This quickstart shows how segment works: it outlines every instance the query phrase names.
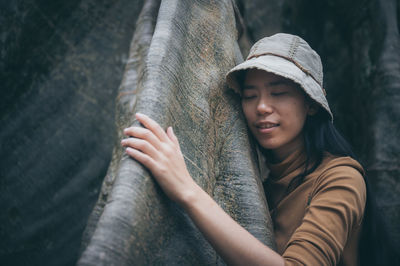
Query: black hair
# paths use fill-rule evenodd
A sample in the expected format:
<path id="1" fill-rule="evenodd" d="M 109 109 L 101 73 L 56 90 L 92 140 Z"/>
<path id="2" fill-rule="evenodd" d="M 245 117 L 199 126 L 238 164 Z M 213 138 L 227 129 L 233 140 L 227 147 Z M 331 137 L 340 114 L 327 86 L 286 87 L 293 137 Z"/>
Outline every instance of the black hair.
<path id="1" fill-rule="evenodd" d="M 303 128 L 303 134 L 306 159 L 303 172 L 292 180 L 287 187 L 286 194 L 294 190 L 297 186 L 301 184 L 306 176 L 314 171 L 321 164 L 325 151 L 336 156 L 348 156 L 359 162 L 360 162 L 353 151 L 351 146 L 335 127 L 328 112 L 324 108 L 319 108 L 315 115 L 308 115 Z M 364 173 L 363 177 L 366 185 L 366 190 L 367 196 L 358 248 L 358 252 L 359 265 L 400 265 L 400 256 L 394 247 L 394 243 L 387 231 L 387 227 L 379 211 L 376 200 L 367 177 Z M 247 70 L 241 70 L 236 77 L 240 86 L 242 89 Z M 308 102 L 312 104 L 317 104 L 305 92 L 298 83 L 294 83 L 304 94 Z M 261 149 L 267 156 L 268 152 L 261 148 Z M 267 178 L 264 188 L 269 184 Z"/>
<path id="2" fill-rule="evenodd" d="M 340 156 L 348 156 L 359 161 L 353 151 L 350 145 L 338 131 L 332 122 L 328 113 L 324 110 L 319 110 L 316 115 L 308 116 L 303 129 L 306 158 L 304 172 L 294 179 L 292 184 L 289 185 L 288 189 L 292 190 L 293 188 L 302 183 L 304 178 L 318 167 L 323 160 L 324 152 L 328 152 L 333 155 Z M 363 174 L 366 186 L 367 196 L 361 232 L 359 240 L 359 265 L 399 265 L 399 256 L 387 231 L 387 228 L 379 212 L 373 192 L 371 189 L 367 176 Z"/>

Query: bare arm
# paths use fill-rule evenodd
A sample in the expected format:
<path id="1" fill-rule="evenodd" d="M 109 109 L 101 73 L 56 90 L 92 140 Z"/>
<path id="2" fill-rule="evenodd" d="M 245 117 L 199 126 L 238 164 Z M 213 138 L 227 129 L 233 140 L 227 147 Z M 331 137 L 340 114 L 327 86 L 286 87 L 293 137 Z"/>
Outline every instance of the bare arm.
<path id="1" fill-rule="evenodd" d="M 199 189 L 196 193 L 193 194 L 193 198 L 183 205 L 189 215 L 199 229 L 221 257 L 230 265 L 284 265 L 283 258 L 271 249 L 262 243 L 247 231 L 234 220 L 203 190 Z"/>
<path id="2" fill-rule="evenodd" d="M 126 152 L 132 157 L 141 163 L 150 170 L 157 181 L 169 198 L 175 201 L 185 209 L 193 221 L 199 229 L 221 257 L 229 264 L 234 265 L 284 265 L 283 258 L 271 249 L 263 244 L 231 218 L 228 214 L 224 212 L 212 198 L 194 182 L 187 170 L 177 139 L 173 132 L 172 128 L 168 128 L 166 133 L 155 121 L 144 115 L 138 114 L 135 117 L 148 129 L 137 127 L 132 127 L 125 130 L 125 134 L 132 137 L 122 141 L 122 145 L 127 147 Z"/>

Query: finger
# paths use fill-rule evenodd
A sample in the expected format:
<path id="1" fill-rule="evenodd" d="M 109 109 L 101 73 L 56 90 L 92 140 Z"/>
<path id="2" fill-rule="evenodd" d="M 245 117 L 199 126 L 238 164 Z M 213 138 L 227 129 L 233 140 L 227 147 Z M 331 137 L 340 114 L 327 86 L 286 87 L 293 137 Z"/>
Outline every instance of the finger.
<path id="1" fill-rule="evenodd" d="M 154 169 L 155 165 L 155 161 L 149 156 L 139 151 L 128 147 L 126 150 L 126 153 L 133 158 L 143 165 L 151 171 Z"/>
<path id="2" fill-rule="evenodd" d="M 174 135 L 173 129 L 172 127 L 168 127 L 167 131 L 167 135 L 171 141 L 175 144 L 179 146 L 179 142 L 175 134 Z"/>
<path id="3" fill-rule="evenodd" d="M 128 139 L 123 139 L 121 142 L 122 146 L 132 148 L 140 151 L 153 158 L 158 158 L 157 150 L 148 142 L 145 140 L 140 139 L 136 138 L 126 138 Z"/>
<path id="4" fill-rule="evenodd" d="M 156 149 L 159 149 L 160 147 L 160 142 L 158 138 L 148 129 L 141 127 L 130 127 L 123 130 L 125 135 L 137 138 L 143 139 L 147 141 L 153 145 Z"/>
<path id="5" fill-rule="evenodd" d="M 157 122 L 145 115 L 144 114 L 136 113 L 136 117 L 138 120 L 140 122 L 147 128 L 152 131 L 159 140 L 164 141 L 165 141 L 169 140 L 165 132 Z"/>

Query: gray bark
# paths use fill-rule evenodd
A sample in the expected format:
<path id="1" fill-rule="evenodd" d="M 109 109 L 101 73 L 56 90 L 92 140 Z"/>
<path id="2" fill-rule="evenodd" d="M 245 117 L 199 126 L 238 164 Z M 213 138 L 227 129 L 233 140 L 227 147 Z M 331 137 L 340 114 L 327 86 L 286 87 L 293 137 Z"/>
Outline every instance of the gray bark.
<path id="1" fill-rule="evenodd" d="M 226 72 L 235 65 L 241 56 L 236 41 L 236 30 L 232 4 L 228 1 L 209 2 L 177 1 L 161 1 L 156 27 L 147 52 L 137 43 L 148 37 L 151 20 L 143 19 L 153 16 L 157 7 L 156 1 L 148 1 L 142 12 L 132 44 L 130 62 L 138 62 L 127 68 L 123 79 L 132 83 L 121 85 L 121 91 L 137 82 L 136 105 L 124 104 L 125 100 L 121 98 L 119 106 L 122 111 L 118 117 L 120 132 L 136 111 L 151 116 L 164 127 L 171 125 L 175 128 L 191 176 L 236 220 L 265 244 L 273 246 L 272 230 L 257 165 L 249 143 L 246 126 L 241 115 L 238 97 L 225 87 L 224 77 Z M 118 137 L 116 141 L 115 154 L 108 176 L 103 186 L 103 191 L 89 224 L 85 243 L 86 247 L 77 265 L 144 265 L 161 264 L 198 265 L 223 263 L 186 214 L 177 206 L 165 197 L 147 171 L 140 165 L 122 153 Z"/>

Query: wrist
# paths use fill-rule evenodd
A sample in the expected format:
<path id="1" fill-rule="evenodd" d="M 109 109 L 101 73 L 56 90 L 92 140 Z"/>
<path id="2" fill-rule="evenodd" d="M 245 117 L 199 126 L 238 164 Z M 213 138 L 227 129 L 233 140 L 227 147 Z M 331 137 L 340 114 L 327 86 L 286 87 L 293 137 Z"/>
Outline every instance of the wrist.
<path id="1" fill-rule="evenodd" d="M 200 199 L 205 196 L 203 195 L 206 194 L 207 194 L 198 184 L 194 182 L 194 184 L 191 189 L 186 190 L 183 194 L 180 201 L 179 202 L 180 205 L 187 211 L 195 207 L 196 203 L 202 200 Z"/>

